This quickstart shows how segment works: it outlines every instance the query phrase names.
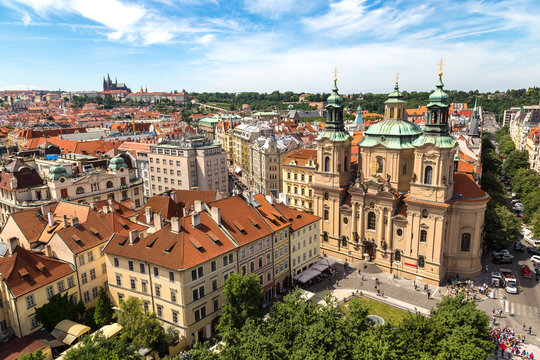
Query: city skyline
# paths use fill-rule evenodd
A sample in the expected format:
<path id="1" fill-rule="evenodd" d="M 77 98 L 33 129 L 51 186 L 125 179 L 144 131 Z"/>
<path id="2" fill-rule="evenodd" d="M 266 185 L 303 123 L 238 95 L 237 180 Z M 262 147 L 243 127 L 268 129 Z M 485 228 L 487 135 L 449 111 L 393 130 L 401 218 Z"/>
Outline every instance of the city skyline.
<path id="1" fill-rule="evenodd" d="M 100 90 L 102 77 L 108 73 L 136 91 L 142 86 L 151 91 L 245 91 L 269 92 L 273 91 L 318 92 L 329 91 L 334 67 L 338 68 L 338 82 L 341 93 L 386 92 L 392 88 L 396 71 L 400 73 L 400 88 L 410 91 L 428 91 L 436 84 L 439 58 L 444 58 L 444 81 L 447 89 L 491 91 L 537 86 L 540 79 L 539 49 L 533 46 L 540 38 L 540 6 L 532 0 L 506 1 L 399 1 L 395 3 L 387 1 L 341 0 L 328 3 L 298 0 L 223 2 L 208 0 L 156 0 L 150 1 L 104 0 L 88 2 L 80 0 L 0 0 L 0 42 L 4 55 L 0 63 L 5 70 L 0 81 L 0 89 L 33 89 Z"/>

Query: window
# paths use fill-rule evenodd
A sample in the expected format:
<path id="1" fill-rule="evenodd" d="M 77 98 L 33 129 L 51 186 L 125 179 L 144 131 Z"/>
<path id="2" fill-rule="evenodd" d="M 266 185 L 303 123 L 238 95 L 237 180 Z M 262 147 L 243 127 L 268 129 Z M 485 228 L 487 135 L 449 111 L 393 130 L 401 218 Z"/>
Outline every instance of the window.
<path id="1" fill-rule="evenodd" d="M 93 287 L 92 290 L 92 298 L 96 298 L 98 295 L 98 287 Z"/>
<path id="2" fill-rule="evenodd" d="M 376 216 L 374 212 L 369 212 L 368 215 L 368 229 L 371 230 L 375 230 L 376 226 Z"/>
<path id="3" fill-rule="evenodd" d="M 258 259 L 258 266 L 260 269 L 263 265 L 263 259 L 264 258 L 260 257 Z"/>
<path id="4" fill-rule="evenodd" d="M 85 263 L 85 259 L 83 254 L 82 254 L 80 255 L 79 256 L 79 266 L 84 265 Z"/>
<path id="5" fill-rule="evenodd" d="M 343 236 L 341 240 L 341 245 L 342 247 L 346 247 L 347 245 L 347 237 L 345 236 Z"/>
<path id="6" fill-rule="evenodd" d="M 324 220 L 329 220 L 329 210 L 325 209 L 324 212 Z"/>
<path id="7" fill-rule="evenodd" d="M 382 173 L 383 171 L 383 159 L 381 157 L 377 157 L 376 163 L 377 161 L 377 166 L 376 173 Z"/>
<path id="8" fill-rule="evenodd" d="M 254 246 L 252 243 L 249 248 L 249 251 L 250 255 L 254 253 Z"/>
<path id="9" fill-rule="evenodd" d="M 218 283 L 217 278 L 213 279 L 212 280 L 212 291 L 216 291 L 218 288 Z"/>
<path id="10" fill-rule="evenodd" d="M 250 271 L 252 274 L 255 270 L 255 263 L 256 262 L 252 261 L 250 263 Z"/>
<path id="11" fill-rule="evenodd" d="M 90 279 L 92 280 L 96 279 L 96 274 L 95 269 L 92 269 L 89 271 L 90 275 Z"/>
<path id="12" fill-rule="evenodd" d="M 76 193 L 77 195 L 84 194 L 84 192 L 85 192 L 83 187 L 77 187 L 76 189 Z"/>
<path id="13" fill-rule="evenodd" d="M 60 280 L 62 281 L 59 281 L 57 285 L 58 289 L 59 292 L 63 292 L 65 289 L 65 287 L 64 280 Z"/>
<path id="14" fill-rule="evenodd" d="M 179 315 L 178 311 L 172 310 L 172 319 L 173 323 L 178 324 L 178 315 Z"/>
<path id="15" fill-rule="evenodd" d="M 201 299 L 203 296 L 204 298 L 205 292 L 204 285 L 197 287 L 192 289 L 193 298 L 193 302 L 194 301 Z"/>
<path id="16" fill-rule="evenodd" d="M 27 296 L 26 299 L 27 308 L 28 308 L 32 307 L 36 305 L 33 293 L 32 295 Z"/>
<path id="17" fill-rule="evenodd" d="M 169 271 L 169 280 L 172 282 L 176 281 L 175 280 L 175 276 L 173 271 Z"/>
<path id="18" fill-rule="evenodd" d="M 119 262 L 118 258 L 113 258 L 114 265 L 115 267 L 119 267 Z"/>
<path id="19" fill-rule="evenodd" d="M 146 293 L 148 290 L 148 282 L 144 280 L 142 280 L 141 283 L 142 292 Z"/>
<path id="20" fill-rule="evenodd" d="M 427 240 L 427 231 L 425 230 L 421 230 L 420 233 L 420 242 L 426 242 Z"/>
<path id="21" fill-rule="evenodd" d="M 242 265 L 241 270 L 241 274 L 243 275 L 247 274 L 247 269 L 246 265 Z"/>
<path id="22" fill-rule="evenodd" d="M 74 286 L 74 280 L 73 276 L 69 277 L 67 280 L 68 288 L 70 288 Z"/>
<path id="23" fill-rule="evenodd" d="M 117 286 L 122 286 L 121 275 L 117 274 L 116 275 L 116 282 Z"/>
<path id="24" fill-rule="evenodd" d="M 408 162 L 404 161 L 402 164 L 402 175 L 407 175 L 408 173 Z"/>
<path id="25" fill-rule="evenodd" d="M 154 266 L 153 268 L 154 272 L 154 276 L 157 277 L 159 277 L 159 270 L 158 268 Z"/>
<path id="26" fill-rule="evenodd" d="M 241 251 L 241 257 L 242 259 L 245 258 L 246 254 L 245 248 L 242 248 Z"/>
<path id="27" fill-rule="evenodd" d="M 106 263 L 102 263 L 102 274 L 106 274 L 106 265 L 107 267 Z"/>
<path id="28" fill-rule="evenodd" d="M 88 281 L 86 272 L 85 272 L 81 274 L 81 282 L 82 284 L 86 284 L 87 282 Z"/>
<path id="29" fill-rule="evenodd" d="M 157 312 L 157 316 L 160 318 L 162 318 L 163 314 L 163 307 L 162 305 L 158 305 L 156 306 Z"/>
<path id="30" fill-rule="evenodd" d="M 39 323 L 36 318 L 37 317 L 32 317 L 30 321 L 31 323 L 31 328 L 34 329 L 38 327 L 39 327 Z"/>
<path id="31" fill-rule="evenodd" d="M 330 172 L 330 157 L 328 156 L 326 156 L 324 160 L 324 171 L 326 172 Z"/>
<path id="32" fill-rule="evenodd" d="M 146 313 L 149 312 L 149 304 L 148 302 L 144 302 L 143 306 L 144 308 L 144 310 Z"/>
<path id="33" fill-rule="evenodd" d="M 199 309 L 195 310 L 194 313 L 195 320 L 196 322 L 201 320 L 202 318 L 206 317 L 206 310 L 205 306 L 204 306 Z"/>
<path id="34" fill-rule="evenodd" d="M 136 290 L 136 282 L 135 278 L 130 278 L 130 286 L 132 290 Z"/>
<path id="35" fill-rule="evenodd" d="M 130 271 L 133 271 L 134 269 L 134 264 L 132 260 L 129 260 L 128 263 L 128 267 Z"/>
<path id="36" fill-rule="evenodd" d="M 266 241 L 266 247 L 269 247 L 270 245 L 270 240 L 271 242 L 270 238 L 267 238 Z"/>
<path id="37" fill-rule="evenodd" d="M 48 286 L 46 289 L 47 298 L 50 299 L 53 295 L 54 297 L 54 286 L 50 285 L 52 286 Z"/>
<path id="38" fill-rule="evenodd" d="M 417 262 L 419 268 L 424 268 L 425 263 L 425 259 L 424 256 L 419 256 L 418 260 L 418 264 Z"/>
<path id="39" fill-rule="evenodd" d="M 145 274 L 145 265 L 142 263 L 140 263 L 140 273 Z"/>
<path id="40" fill-rule="evenodd" d="M 170 290 L 171 301 L 176 303 L 177 301 L 177 291 L 173 289 Z"/>
<path id="41" fill-rule="evenodd" d="M 161 285 L 157 284 L 155 284 L 155 294 L 157 297 L 161 297 Z"/>
<path id="42" fill-rule="evenodd" d="M 196 269 L 193 269 L 191 272 L 191 277 L 193 282 L 199 278 L 203 277 L 203 268 L 202 266 Z"/>
<path id="43" fill-rule="evenodd" d="M 219 299 L 217 298 L 216 297 L 213 301 L 213 310 L 214 312 L 218 311 L 219 307 Z"/>
<path id="44" fill-rule="evenodd" d="M 93 251 L 89 251 L 88 254 L 88 261 L 89 263 L 93 261 L 94 260 Z"/>
<path id="45" fill-rule="evenodd" d="M 400 250 L 396 250 L 395 252 L 394 261 L 397 262 L 401 262 L 401 252 Z"/>
<path id="46" fill-rule="evenodd" d="M 90 295 L 89 291 L 85 291 L 83 294 L 83 301 L 86 303 L 90 301 Z"/>
<path id="47" fill-rule="evenodd" d="M 432 175 L 433 171 L 431 166 L 427 166 L 425 167 L 424 176 L 424 184 L 428 184 L 428 185 L 432 184 Z"/>
<path id="48" fill-rule="evenodd" d="M 427 218 L 429 213 L 427 209 L 423 209 L 421 214 L 423 218 Z"/>
<path id="49" fill-rule="evenodd" d="M 461 245 L 461 251 L 467 252 L 470 251 L 471 235 L 470 233 L 464 233 L 462 234 Z"/>

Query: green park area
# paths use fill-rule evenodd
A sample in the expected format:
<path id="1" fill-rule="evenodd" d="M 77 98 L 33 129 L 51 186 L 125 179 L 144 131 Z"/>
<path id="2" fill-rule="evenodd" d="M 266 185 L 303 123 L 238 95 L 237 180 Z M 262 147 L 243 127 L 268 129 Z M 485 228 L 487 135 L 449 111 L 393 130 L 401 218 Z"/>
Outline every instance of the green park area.
<path id="1" fill-rule="evenodd" d="M 358 297 L 362 305 L 369 309 L 368 314 L 371 315 L 377 315 L 383 318 L 386 322 L 399 323 L 407 316 L 408 312 L 378 301 L 364 297 Z M 348 313 L 348 305 L 350 301 L 349 301 L 339 306 L 344 313 Z"/>

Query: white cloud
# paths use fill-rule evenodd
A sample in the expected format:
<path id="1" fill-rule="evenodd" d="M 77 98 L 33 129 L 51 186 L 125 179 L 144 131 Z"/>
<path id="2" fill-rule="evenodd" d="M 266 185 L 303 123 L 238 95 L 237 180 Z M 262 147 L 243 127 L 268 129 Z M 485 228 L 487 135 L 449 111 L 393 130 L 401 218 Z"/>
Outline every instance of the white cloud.
<path id="1" fill-rule="evenodd" d="M 22 17 L 22 21 L 24 26 L 26 27 L 31 22 L 31 18 L 28 13 L 24 13 Z"/>
<path id="2" fill-rule="evenodd" d="M 265 17 L 272 18 L 277 18 L 283 14 L 290 11 L 293 7 L 295 0 L 245 0 L 245 8 L 248 12 L 260 15 Z"/>

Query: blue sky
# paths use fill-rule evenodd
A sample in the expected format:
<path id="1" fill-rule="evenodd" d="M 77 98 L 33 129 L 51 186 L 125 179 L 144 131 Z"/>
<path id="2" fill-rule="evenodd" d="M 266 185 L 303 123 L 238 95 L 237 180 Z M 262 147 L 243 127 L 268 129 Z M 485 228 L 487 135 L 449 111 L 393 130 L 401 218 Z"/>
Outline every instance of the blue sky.
<path id="1" fill-rule="evenodd" d="M 392 88 L 396 72 L 400 73 L 400 88 L 409 91 L 431 90 L 436 82 L 439 58 L 444 58 L 444 82 L 449 89 L 493 91 L 540 85 L 540 0 L 465 1 L 441 0 L 437 1 L 301 0 L 247 0 L 229 1 L 207 0 L 0 0 L 0 89 L 42 88 L 46 89 L 83 90 L 100 89 L 103 75 L 109 73 L 136 91 L 143 85 L 150 91 L 186 90 L 191 91 L 293 91 L 322 92 L 331 89 L 334 67 L 338 67 L 340 92 L 389 92 Z"/>

